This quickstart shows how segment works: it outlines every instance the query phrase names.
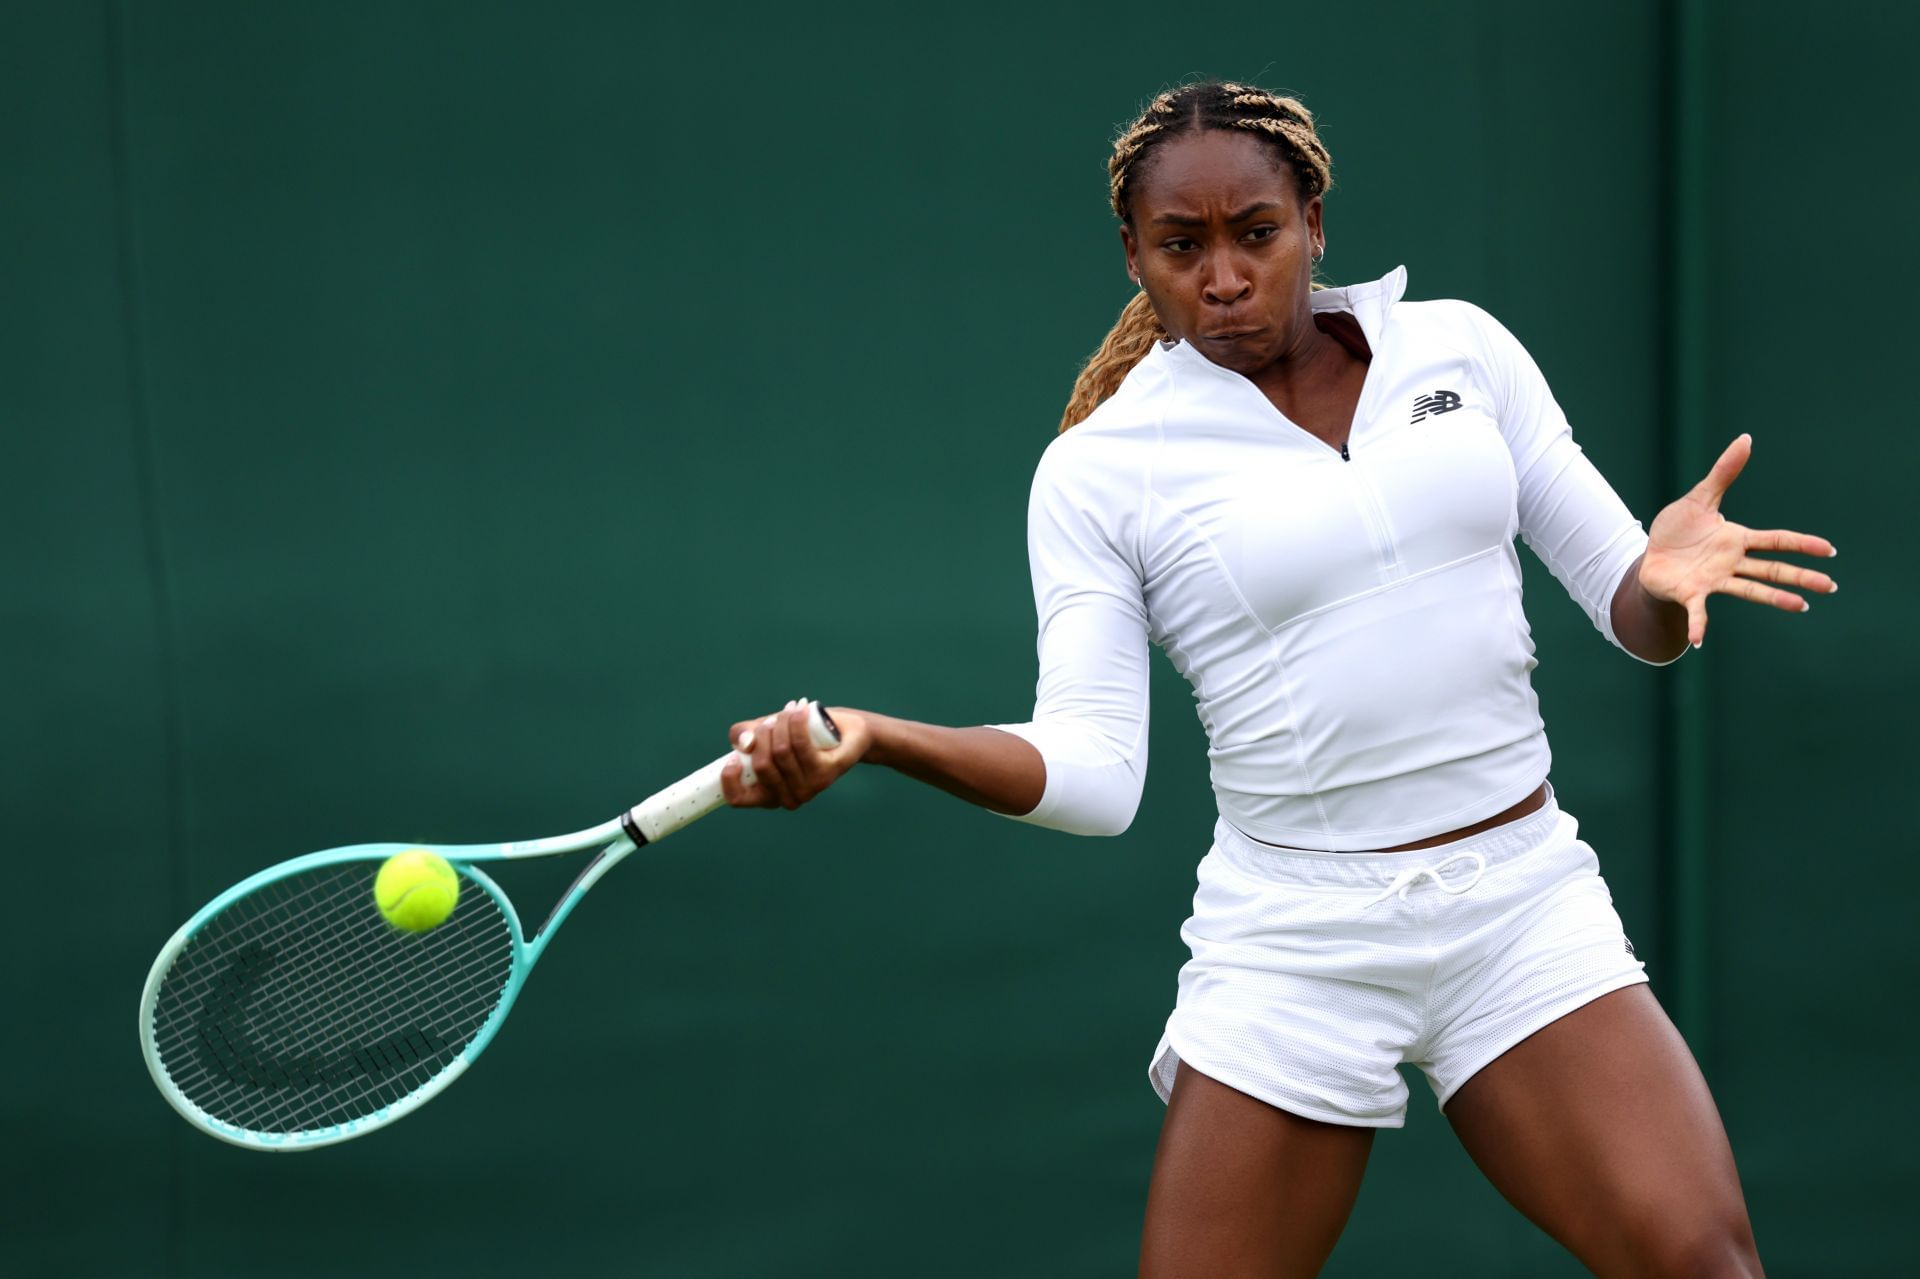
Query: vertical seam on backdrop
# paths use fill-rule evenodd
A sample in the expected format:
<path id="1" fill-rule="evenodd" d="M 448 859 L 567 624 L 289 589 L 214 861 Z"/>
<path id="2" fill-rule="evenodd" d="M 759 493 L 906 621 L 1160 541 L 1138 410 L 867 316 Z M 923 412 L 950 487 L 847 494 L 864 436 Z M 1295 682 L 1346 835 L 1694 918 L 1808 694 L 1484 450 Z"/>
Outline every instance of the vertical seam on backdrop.
<path id="1" fill-rule="evenodd" d="M 168 864 L 168 903 L 171 918 L 184 917 L 187 910 L 183 794 L 181 702 L 173 624 L 172 593 L 161 529 L 140 307 L 141 299 L 131 183 L 128 23 L 125 0 L 109 0 L 104 7 L 106 82 L 109 96 L 108 131 L 113 190 L 115 251 L 129 428 L 147 578 L 162 721 L 163 836 Z M 184 1273 L 184 1186 L 182 1137 L 170 1130 L 163 1261 L 167 1274 Z"/>
<path id="2" fill-rule="evenodd" d="M 1712 125 L 1710 102 L 1712 7 L 1710 0 L 1673 0 L 1663 9 L 1665 90 L 1669 104 L 1664 171 L 1666 206 L 1674 210 L 1675 234 L 1667 239 L 1666 277 L 1675 283 L 1664 344 L 1664 481 L 1668 491 L 1685 491 L 1709 454 L 1704 446 L 1709 413 L 1708 364 L 1712 348 L 1707 220 L 1712 193 L 1708 172 Z M 1709 724 L 1706 670 L 1688 663 L 1663 682 L 1665 784 L 1661 797 L 1665 942 L 1670 951 L 1675 981 L 1674 1019 L 1704 1068 L 1710 1056 L 1708 959 L 1711 943 L 1706 906 L 1712 869 L 1707 817 Z"/>
<path id="3" fill-rule="evenodd" d="M 181 776 L 178 748 L 182 743 L 178 666 L 174 638 L 172 593 L 159 512 L 159 497 L 149 405 L 146 358 L 140 314 L 142 300 L 131 182 L 130 123 L 126 70 L 125 0 L 111 0 L 109 7 L 108 83 L 113 105 L 109 121 L 114 182 L 116 254 L 131 439 L 162 696 L 163 738 L 167 750 L 165 831 L 174 872 L 170 909 L 182 915 L 187 911 Z"/>
<path id="4" fill-rule="evenodd" d="M 1499 163 L 1498 125 L 1506 116 L 1500 110 L 1503 101 L 1502 84 L 1504 41 L 1507 19 L 1502 5 L 1497 0 L 1482 7 L 1478 44 L 1483 56 L 1479 75 L 1482 134 L 1484 150 L 1482 165 L 1490 180 L 1486 184 L 1491 194 L 1490 207 L 1496 220 L 1505 206 L 1504 170 Z M 1484 263 L 1489 295 L 1504 302 L 1501 290 L 1500 248 L 1507 240 L 1496 224 L 1483 227 Z"/>

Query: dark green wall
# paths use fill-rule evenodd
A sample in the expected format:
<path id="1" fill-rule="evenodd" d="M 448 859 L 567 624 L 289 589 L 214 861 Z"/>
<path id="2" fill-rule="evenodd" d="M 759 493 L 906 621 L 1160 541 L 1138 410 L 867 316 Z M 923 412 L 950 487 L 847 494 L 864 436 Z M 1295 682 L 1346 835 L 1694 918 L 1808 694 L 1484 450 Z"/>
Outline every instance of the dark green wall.
<path id="1" fill-rule="evenodd" d="M 520 1273 L 542 1265 L 673 1275 L 1109 1275 L 1129 1269 L 1160 1108 L 1143 1079 L 1183 952 L 1177 937 L 1211 818 L 1201 737 L 1184 684 L 1157 671 L 1153 771 L 1142 816 L 1123 838 L 1081 842 L 967 810 L 890 775 L 857 773 L 803 815 L 727 814 L 621 870 L 574 919 L 486 1060 L 448 1097 L 381 1137 L 294 1159 L 251 1157 L 192 1134 L 150 1089 L 133 1034 L 139 980 L 170 929 L 220 887 L 281 856 L 370 837 L 478 840 L 546 834 L 596 820 L 722 749 L 725 723 L 800 693 L 960 724 L 1024 717 L 1034 672 L 1022 521 L 1028 477 L 1081 359 L 1127 295 L 1104 197 L 1105 140 L 1146 94 L 1194 72 L 1294 88 L 1321 114 L 1338 167 L 1328 272 L 1351 281 L 1409 264 L 1413 296 L 1479 300 L 1534 349 L 1591 452 L 1640 513 L 1674 494 L 1690 440 L 1758 439 L 1731 516 L 1831 534 L 1848 590 L 1803 620 L 1721 604 L 1706 652 L 1663 674 L 1612 653 L 1543 572 L 1528 578 L 1559 791 L 1596 847 L 1659 991 L 1691 981 L 1687 1027 L 1704 1050 L 1777 1274 L 1886 1275 L 1907 1257 L 1895 1207 L 1912 1197 L 1907 867 L 1911 593 L 1893 578 L 1917 451 L 1893 380 L 1912 341 L 1904 60 L 1920 25 L 1894 6 L 1722 5 L 1365 4 L 1254 13 L 1160 5 L 696 8 L 661 15 L 625 4 L 0 4 L 0 802 L 16 900 L 0 1112 L 0 1270 L 31 1275 Z M 1332 1274 L 1553 1275 L 1575 1270 L 1477 1178 L 1418 1084 L 1410 1128 L 1384 1139 Z M 1676 244 L 1673 104 L 1686 84 L 1706 103 L 1705 235 Z M 1706 708 L 1695 757 L 1705 837 L 1690 840 L 1674 793 L 1676 687 Z M 1680 333 L 1674 281 L 1691 279 L 1707 324 Z M 1682 372 L 1705 387 L 1705 421 L 1675 407 Z M 1686 12 L 1705 18 L 1695 59 L 1673 37 Z M 1698 901 L 1674 890 L 1689 857 L 1705 869 Z M 537 902 L 558 886 L 538 873 L 509 884 Z"/>
<path id="2" fill-rule="evenodd" d="M 1911 161 L 1916 109 L 1907 87 L 1920 16 L 1912 6 L 1854 4 L 1817 23 L 1792 8 L 1718 23 L 1711 76 L 1717 144 L 1711 161 L 1712 419 L 1720 436 L 1753 429 L 1758 453 L 1735 517 L 1801 522 L 1834 538 L 1845 600 L 1822 601 L 1806 619 L 1739 618 L 1709 662 L 1712 812 L 1707 960 L 1715 977 L 1708 1023 L 1714 1082 L 1740 1158 L 1757 1224 L 1791 1274 L 1897 1274 L 1912 1268 L 1913 1246 L 1894 1235 L 1895 1212 L 1920 1188 L 1912 1157 L 1920 1136 L 1904 1077 L 1916 1050 L 1912 993 L 1920 979 L 1905 902 L 1915 854 L 1913 717 L 1920 699 L 1912 658 L 1920 603 L 1896 568 L 1908 558 L 1918 446 L 1905 400 L 1917 336 L 1909 302 L 1920 285 L 1912 239 L 1920 188 Z"/>

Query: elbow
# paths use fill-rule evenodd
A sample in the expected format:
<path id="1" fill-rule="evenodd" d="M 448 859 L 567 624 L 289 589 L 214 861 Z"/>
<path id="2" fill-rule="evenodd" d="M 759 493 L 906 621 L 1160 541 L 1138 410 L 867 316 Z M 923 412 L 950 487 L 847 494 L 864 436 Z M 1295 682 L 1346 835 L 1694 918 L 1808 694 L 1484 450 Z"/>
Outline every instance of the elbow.
<path id="1" fill-rule="evenodd" d="M 1125 749 L 1108 738 L 1077 725 L 1054 723 L 1008 726 L 1039 749 L 1045 768 L 1044 790 L 1037 808 L 1014 819 L 1075 835 L 1116 836 L 1129 829 L 1141 802 L 1146 764 L 1145 752 L 1138 743 Z"/>
<path id="2" fill-rule="evenodd" d="M 1126 832 L 1137 812 L 1138 803 L 1128 806 L 1115 805 L 1102 812 L 1090 816 L 1069 826 L 1065 825 L 1058 828 L 1077 835 L 1101 837 L 1117 836 Z"/>
<path id="3" fill-rule="evenodd" d="M 1061 779 L 1064 784 L 1057 787 L 1051 785 L 1039 808 L 1022 819 L 1053 829 L 1080 836 L 1113 837 L 1127 831 L 1138 811 L 1144 780 L 1129 769 L 1109 769 L 1101 776 L 1080 775 Z"/>
<path id="4" fill-rule="evenodd" d="M 1090 822 L 1080 833 L 1105 837 L 1119 836 L 1128 830 L 1138 812 L 1143 790 L 1144 778 L 1130 770 L 1124 786 L 1113 788 L 1095 821 Z"/>

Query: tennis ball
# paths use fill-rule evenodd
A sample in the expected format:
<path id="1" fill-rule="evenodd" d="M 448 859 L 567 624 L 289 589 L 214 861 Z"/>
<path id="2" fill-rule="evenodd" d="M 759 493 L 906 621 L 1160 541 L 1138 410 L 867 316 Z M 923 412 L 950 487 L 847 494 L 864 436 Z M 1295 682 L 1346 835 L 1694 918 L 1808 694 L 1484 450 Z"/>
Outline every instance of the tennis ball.
<path id="1" fill-rule="evenodd" d="M 374 888 L 375 901 L 383 917 L 396 927 L 409 932 L 425 932 L 445 922 L 454 911 L 459 896 L 459 876 L 445 859 L 424 849 L 409 849 L 395 855 L 383 863 L 376 877 Z"/>

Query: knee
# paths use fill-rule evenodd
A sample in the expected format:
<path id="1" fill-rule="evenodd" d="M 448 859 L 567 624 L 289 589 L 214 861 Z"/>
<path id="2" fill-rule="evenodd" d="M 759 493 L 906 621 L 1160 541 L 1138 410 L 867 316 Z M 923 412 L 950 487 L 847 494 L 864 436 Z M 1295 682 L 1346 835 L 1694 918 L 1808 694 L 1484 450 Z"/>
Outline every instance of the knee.
<path id="1" fill-rule="evenodd" d="M 1709 1221 L 1690 1223 L 1684 1228 L 1665 1231 L 1643 1251 L 1643 1266 L 1634 1272 L 1674 1279 L 1762 1279 L 1763 1274 L 1750 1226 L 1744 1213 Z"/>

